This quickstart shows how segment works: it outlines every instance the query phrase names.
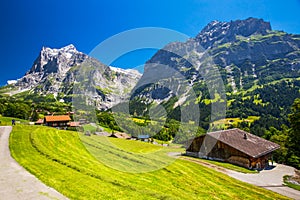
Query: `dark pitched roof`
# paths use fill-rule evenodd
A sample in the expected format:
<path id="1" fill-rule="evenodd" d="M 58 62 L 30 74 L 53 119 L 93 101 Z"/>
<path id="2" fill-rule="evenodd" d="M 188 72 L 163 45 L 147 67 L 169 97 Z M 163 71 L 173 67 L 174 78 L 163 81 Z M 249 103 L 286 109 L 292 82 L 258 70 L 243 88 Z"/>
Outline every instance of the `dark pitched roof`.
<path id="1" fill-rule="evenodd" d="M 111 134 L 107 132 L 103 131 L 101 132 L 95 132 L 96 135 L 101 136 L 111 136 Z"/>
<path id="2" fill-rule="evenodd" d="M 125 133 L 117 132 L 119 133 L 113 133 L 110 137 L 120 138 L 125 139 L 130 139 L 130 136 Z"/>
<path id="3" fill-rule="evenodd" d="M 60 115 L 58 116 L 45 116 L 45 122 L 50 122 L 65 121 L 71 121 L 71 120 L 70 116 L 66 115 Z"/>
<path id="4" fill-rule="evenodd" d="M 234 148 L 254 158 L 256 158 L 269 153 L 275 150 L 280 148 L 280 145 L 277 144 L 267 140 L 239 129 L 236 128 L 234 129 L 225 130 L 213 132 L 206 134 Z"/>

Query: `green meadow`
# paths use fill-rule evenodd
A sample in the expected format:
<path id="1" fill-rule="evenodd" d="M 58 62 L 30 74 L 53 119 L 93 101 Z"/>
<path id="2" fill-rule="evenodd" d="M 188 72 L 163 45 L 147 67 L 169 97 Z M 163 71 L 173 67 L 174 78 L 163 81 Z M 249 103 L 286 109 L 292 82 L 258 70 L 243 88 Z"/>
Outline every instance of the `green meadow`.
<path id="1" fill-rule="evenodd" d="M 180 152 L 182 149 L 154 145 L 137 141 L 129 141 L 120 139 L 106 138 L 98 136 L 84 136 L 79 133 L 70 131 L 61 131 L 56 129 L 40 126 L 17 125 L 13 129 L 10 139 L 10 147 L 12 155 L 18 162 L 47 185 L 54 188 L 61 193 L 71 199 L 192 199 L 288 199 L 280 195 L 267 190 L 238 181 L 212 169 L 203 166 L 196 163 L 168 156 L 169 152 Z M 138 173 L 146 169 L 144 173 Z M 157 165 L 161 168 L 156 169 Z"/>

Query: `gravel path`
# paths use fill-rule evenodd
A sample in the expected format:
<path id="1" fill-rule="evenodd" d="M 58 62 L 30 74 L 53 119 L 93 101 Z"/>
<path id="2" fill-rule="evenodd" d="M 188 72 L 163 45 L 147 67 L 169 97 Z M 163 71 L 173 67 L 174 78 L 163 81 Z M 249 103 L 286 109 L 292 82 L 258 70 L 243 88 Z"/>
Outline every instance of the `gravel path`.
<path id="1" fill-rule="evenodd" d="M 52 188 L 48 187 L 40 181 L 34 176 L 28 172 L 22 167 L 11 157 L 9 147 L 9 137 L 12 127 L 8 126 L 0 127 L 0 200 L 43 200 L 56 199 L 63 200 L 67 198 L 62 195 Z"/>
<path id="2" fill-rule="evenodd" d="M 285 165 L 277 164 L 273 169 L 263 170 L 256 174 L 247 174 L 238 172 L 221 167 L 205 162 L 201 161 L 200 159 L 196 161 L 187 157 L 181 157 L 181 159 L 188 160 L 208 167 L 213 168 L 218 171 L 228 175 L 232 177 L 241 181 L 245 182 L 270 190 L 288 197 L 293 199 L 300 200 L 300 191 L 293 189 L 283 185 L 283 176 L 286 175 L 294 175 L 295 172 L 293 167 L 290 167 Z"/>

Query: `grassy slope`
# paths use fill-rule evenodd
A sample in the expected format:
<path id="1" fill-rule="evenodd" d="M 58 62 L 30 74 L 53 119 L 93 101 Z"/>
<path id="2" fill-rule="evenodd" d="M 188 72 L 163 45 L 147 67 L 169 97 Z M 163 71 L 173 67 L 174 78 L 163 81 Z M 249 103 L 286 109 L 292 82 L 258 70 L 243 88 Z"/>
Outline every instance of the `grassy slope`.
<path id="1" fill-rule="evenodd" d="M 19 125 L 14 127 L 13 131 L 10 138 L 10 146 L 13 157 L 23 166 L 45 183 L 72 199 L 204 199 L 286 199 L 283 197 L 270 191 L 237 181 L 227 176 L 213 170 L 191 162 L 182 160 L 177 160 L 170 165 L 162 169 L 153 172 L 145 173 L 125 173 L 105 166 L 87 151 L 76 132 L 60 131 L 50 128 Z M 103 144 L 91 137 L 85 142 L 93 142 L 101 149 Z M 159 150 L 157 146 L 153 146 L 154 150 L 151 150 L 146 143 L 145 152 L 151 152 Z M 139 151 L 138 148 L 144 149 L 143 144 L 137 143 L 139 148 L 131 147 L 132 152 Z M 120 147 L 127 149 L 128 143 Z M 124 154 L 119 151 L 120 158 Z M 123 143 L 119 141 L 113 141 L 117 143 Z"/>
<path id="2" fill-rule="evenodd" d="M 227 118 L 219 120 L 214 122 L 214 125 L 224 125 L 226 129 L 230 125 L 232 125 L 236 127 L 238 124 L 239 123 L 243 122 L 243 121 L 247 122 L 251 124 L 252 123 L 260 118 L 259 116 L 247 116 L 249 117 L 245 119 L 235 118 Z"/>
<path id="3" fill-rule="evenodd" d="M 16 118 L 8 117 L 4 117 L 0 116 L 0 123 L 1 121 L 0 125 L 3 126 L 10 126 L 12 125 L 12 121 L 13 119 L 17 122 L 19 121 L 21 123 L 27 123 L 28 125 L 28 121 L 26 120 Z"/>

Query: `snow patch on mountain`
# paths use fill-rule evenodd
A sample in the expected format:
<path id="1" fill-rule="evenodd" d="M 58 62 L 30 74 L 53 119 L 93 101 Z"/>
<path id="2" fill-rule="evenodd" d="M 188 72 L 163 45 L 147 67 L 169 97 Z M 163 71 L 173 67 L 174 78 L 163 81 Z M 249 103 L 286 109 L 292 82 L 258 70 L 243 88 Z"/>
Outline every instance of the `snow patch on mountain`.
<path id="1" fill-rule="evenodd" d="M 124 69 L 111 66 L 108 67 L 112 70 L 112 71 L 125 74 L 130 76 L 134 76 L 137 77 L 137 78 L 142 76 L 142 75 L 138 70 L 132 69 Z"/>

